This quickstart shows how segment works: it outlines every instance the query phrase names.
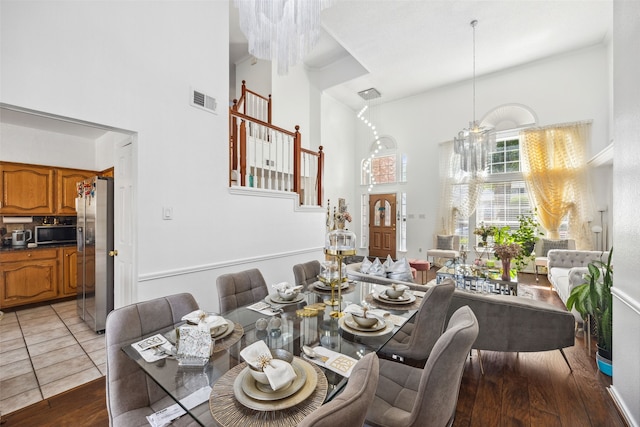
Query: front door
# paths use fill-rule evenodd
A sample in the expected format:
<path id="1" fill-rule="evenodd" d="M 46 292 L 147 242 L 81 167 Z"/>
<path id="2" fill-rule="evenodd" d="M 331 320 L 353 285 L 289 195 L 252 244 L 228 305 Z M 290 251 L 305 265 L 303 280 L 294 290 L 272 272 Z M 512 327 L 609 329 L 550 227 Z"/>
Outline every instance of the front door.
<path id="1" fill-rule="evenodd" d="M 396 193 L 392 194 L 372 194 L 369 198 L 369 257 L 385 258 L 389 255 L 396 260 Z"/>

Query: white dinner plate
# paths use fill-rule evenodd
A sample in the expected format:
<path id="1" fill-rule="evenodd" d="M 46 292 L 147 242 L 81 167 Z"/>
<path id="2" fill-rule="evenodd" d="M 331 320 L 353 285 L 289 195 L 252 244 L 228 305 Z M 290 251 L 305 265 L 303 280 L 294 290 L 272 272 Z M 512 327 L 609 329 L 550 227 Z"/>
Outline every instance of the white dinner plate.
<path id="1" fill-rule="evenodd" d="M 415 295 L 410 293 L 406 292 L 401 297 L 397 298 L 389 298 L 386 294 L 382 293 L 373 293 L 373 297 L 379 301 L 389 304 L 396 304 L 400 305 L 413 303 L 416 299 Z"/>
<path id="2" fill-rule="evenodd" d="M 376 331 L 370 331 L 366 332 L 352 328 L 347 324 L 346 320 L 348 316 L 343 317 L 339 318 L 339 327 L 348 332 L 352 334 L 364 337 L 368 336 L 370 337 L 377 336 L 381 336 L 391 332 L 394 328 L 393 322 L 389 320 L 385 321 L 385 326 L 383 329 Z"/>
<path id="3" fill-rule="evenodd" d="M 278 295 L 277 294 L 269 295 L 265 298 L 266 302 L 280 304 L 280 305 L 296 303 L 301 301 L 304 299 L 304 295 L 300 293 L 299 294 L 295 296 L 292 300 L 285 300 Z"/>

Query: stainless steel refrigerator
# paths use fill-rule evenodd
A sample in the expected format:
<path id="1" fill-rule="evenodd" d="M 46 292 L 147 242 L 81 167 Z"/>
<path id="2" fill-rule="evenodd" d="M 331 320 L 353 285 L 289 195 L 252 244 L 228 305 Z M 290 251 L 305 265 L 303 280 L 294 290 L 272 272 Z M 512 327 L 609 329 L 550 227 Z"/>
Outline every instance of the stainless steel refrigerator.
<path id="1" fill-rule="evenodd" d="M 78 192 L 76 200 L 77 220 L 77 243 L 78 251 L 77 314 L 96 332 L 104 331 L 106 322 L 106 316 L 114 308 L 114 210 L 113 205 L 114 185 L 112 178 L 97 176 L 78 183 Z"/>

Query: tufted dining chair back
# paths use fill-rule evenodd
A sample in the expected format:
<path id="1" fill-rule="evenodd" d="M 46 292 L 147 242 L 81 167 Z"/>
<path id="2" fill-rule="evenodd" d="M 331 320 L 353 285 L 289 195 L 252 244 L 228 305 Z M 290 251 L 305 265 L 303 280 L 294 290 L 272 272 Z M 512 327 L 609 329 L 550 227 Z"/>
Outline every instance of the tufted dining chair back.
<path id="1" fill-rule="evenodd" d="M 297 286 L 302 285 L 306 291 L 307 286 L 317 281 L 320 273 L 320 263 L 317 259 L 303 263 L 294 265 L 293 269 L 295 284 Z"/>
<path id="2" fill-rule="evenodd" d="M 170 327 L 180 322 L 183 316 L 199 308 L 192 294 L 183 293 L 159 298 L 130 305 L 114 310 L 107 316 L 105 332 L 106 350 L 106 400 L 110 426 L 124 426 L 122 427 L 148 425 L 147 416 L 174 403 L 168 395 L 131 359 L 122 350 L 123 346 L 136 342 L 158 330 Z M 190 416 L 183 416 L 177 425 L 198 425 Z"/>
<path id="3" fill-rule="evenodd" d="M 235 273 L 225 274 L 218 277 L 216 281 L 216 285 L 218 294 L 219 308 L 220 313 L 225 313 L 236 308 L 257 302 L 265 298 L 269 293 L 265 280 L 259 269 L 250 269 Z"/>
<path id="4" fill-rule="evenodd" d="M 444 427 L 451 424 L 454 417 L 463 370 L 466 359 L 479 331 L 477 320 L 472 310 L 467 306 L 462 306 L 452 315 L 447 329 L 437 341 L 423 369 L 413 367 L 384 359 L 380 360 L 380 375 L 375 398 L 367 413 L 366 420 L 367 425 L 391 427 L 414 427 L 423 426 Z"/>
<path id="5" fill-rule="evenodd" d="M 413 323 L 406 323 L 389 341 L 379 352 L 396 359 L 400 356 L 404 362 L 414 366 L 423 367 L 433 347 L 444 330 L 448 311 L 455 289 L 455 285 L 452 279 L 448 278 L 441 283 L 430 288 L 424 296 Z"/>
<path id="6" fill-rule="evenodd" d="M 377 388 L 379 373 L 379 359 L 375 353 L 369 353 L 355 364 L 344 390 L 332 400 L 305 417 L 298 427 L 324 427 L 351 426 L 355 427 L 363 425 L 367 411 L 373 400 Z"/>

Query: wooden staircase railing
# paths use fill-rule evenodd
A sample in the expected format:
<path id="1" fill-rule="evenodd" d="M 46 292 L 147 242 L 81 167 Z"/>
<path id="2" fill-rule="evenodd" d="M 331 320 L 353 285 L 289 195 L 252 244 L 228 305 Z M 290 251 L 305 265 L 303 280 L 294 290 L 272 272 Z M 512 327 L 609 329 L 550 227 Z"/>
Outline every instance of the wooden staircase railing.
<path id="1" fill-rule="evenodd" d="M 230 109 L 230 132 L 229 185 L 279 191 L 290 191 L 299 194 L 300 205 L 321 206 L 323 201 L 323 178 L 324 156 L 321 145 L 317 152 L 302 147 L 299 126 L 296 125 L 294 133 L 271 124 L 271 96 L 265 97 L 247 89 L 243 80 L 241 99 L 233 101 L 233 105 Z"/>

